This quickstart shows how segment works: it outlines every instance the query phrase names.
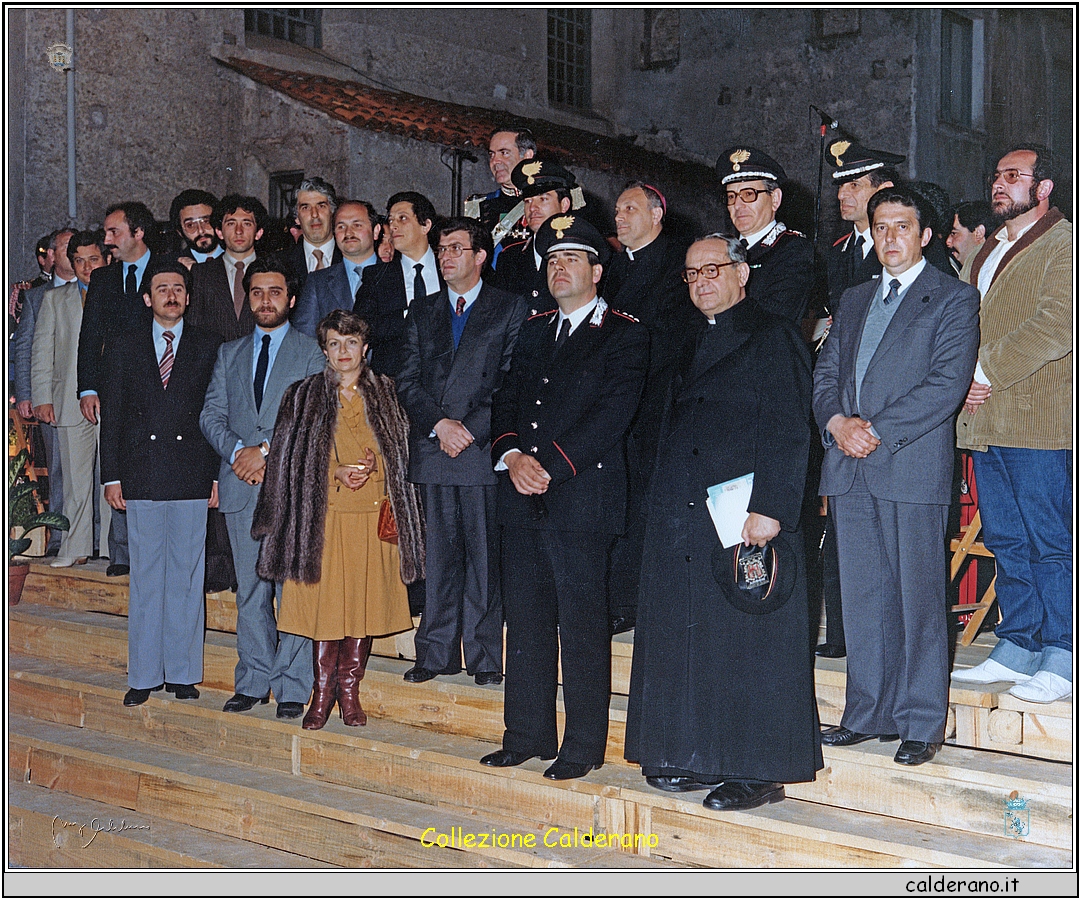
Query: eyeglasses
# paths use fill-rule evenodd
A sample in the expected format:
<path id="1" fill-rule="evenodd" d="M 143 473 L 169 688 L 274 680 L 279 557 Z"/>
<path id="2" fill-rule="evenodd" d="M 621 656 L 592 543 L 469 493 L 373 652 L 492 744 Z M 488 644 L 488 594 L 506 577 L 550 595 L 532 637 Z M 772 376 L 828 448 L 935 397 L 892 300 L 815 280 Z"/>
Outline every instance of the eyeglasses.
<path id="1" fill-rule="evenodd" d="M 708 279 L 716 278 L 720 273 L 721 269 L 728 266 L 741 264 L 737 261 L 731 261 L 726 263 L 714 264 L 707 264 L 701 267 L 697 268 L 688 267 L 683 269 L 681 275 L 685 283 L 690 284 L 695 282 L 698 278 L 701 275 Z"/>
<path id="2" fill-rule="evenodd" d="M 726 191 L 727 205 L 731 206 L 735 204 L 737 197 L 745 203 L 750 204 L 756 202 L 760 194 L 766 193 L 770 193 L 770 189 L 765 189 L 744 188 L 737 191 Z"/>
<path id="3" fill-rule="evenodd" d="M 445 256 L 449 258 L 457 258 L 461 256 L 463 252 L 468 251 L 475 252 L 475 248 L 471 247 L 464 247 L 457 244 L 446 246 L 439 246 L 436 251 L 436 256 L 440 258 Z"/>
<path id="4" fill-rule="evenodd" d="M 1019 178 L 1035 178 L 1034 173 L 1026 173 L 1013 168 L 1009 168 L 1002 170 L 997 170 L 987 176 L 987 181 L 988 185 L 992 185 L 1000 178 L 1007 184 L 1015 184 Z"/>
<path id="5" fill-rule="evenodd" d="M 191 227 L 204 224 L 210 224 L 210 217 L 204 216 L 203 217 L 187 218 L 182 220 L 182 227 Z"/>

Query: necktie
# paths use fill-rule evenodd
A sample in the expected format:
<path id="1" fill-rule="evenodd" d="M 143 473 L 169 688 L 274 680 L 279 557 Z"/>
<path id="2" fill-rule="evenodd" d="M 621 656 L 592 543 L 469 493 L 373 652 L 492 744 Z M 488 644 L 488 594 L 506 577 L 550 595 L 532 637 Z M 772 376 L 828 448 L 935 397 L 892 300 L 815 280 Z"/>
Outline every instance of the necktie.
<path id="1" fill-rule="evenodd" d="M 466 302 L 464 297 L 458 296 L 455 309 L 455 315 L 459 317 L 462 316 L 465 310 Z"/>
<path id="2" fill-rule="evenodd" d="M 358 283 L 357 288 L 354 294 L 354 306 L 353 311 L 359 315 L 364 313 L 358 308 L 361 302 L 361 297 L 363 285 L 363 278 L 362 276 Z"/>
<path id="3" fill-rule="evenodd" d="M 555 342 L 555 348 L 557 352 L 566 341 L 570 334 L 571 326 L 569 318 L 564 318 Z"/>
<path id="4" fill-rule="evenodd" d="M 80 285 L 80 293 L 82 305 L 85 306 L 85 303 L 87 290 Z"/>
<path id="5" fill-rule="evenodd" d="M 237 318 L 239 320 L 245 299 L 245 293 L 243 287 L 243 280 L 245 269 L 245 263 L 242 261 L 237 261 L 235 265 L 235 270 L 233 288 L 233 295 L 234 311 Z"/>
<path id="6" fill-rule="evenodd" d="M 132 295 L 137 293 L 138 286 L 136 280 L 136 264 L 130 264 L 128 268 L 125 283 L 125 293 Z"/>
<path id="7" fill-rule="evenodd" d="M 313 255 L 316 261 L 315 270 L 320 270 L 324 268 L 325 264 L 323 251 L 320 249 L 313 249 Z"/>
<path id="8" fill-rule="evenodd" d="M 748 241 L 745 238 L 741 237 L 739 240 L 740 244 L 746 251 L 749 247 Z"/>
<path id="9" fill-rule="evenodd" d="M 415 272 L 413 288 L 413 300 L 417 300 L 426 296 L 426 289 L 424 279 L 422 275 L 422 271 L 424 267 L 422 263 L 418 263 L 414 265 Z"/>
<path id="10" fill-rule="evenodd" d="M 173 332 L 169 331 L 164 331 L 163 336 L 166 342 L 166 348 L 162 355 L 159 365 L 159 369 L 162 381 L 163 387 L 167 388 L 174 361 L 173 342 L 175 336 Z"/>
<path id="11" fill-rule="evenodd" d="M 271 339 L 269 334 L 264 334 L 261 348 L 257 363 L 254 381 L 254 393 L 257 412 L 261 410 L 261 404 L 263 397 L 265 382 L 269 365 L 269 351 Z"/>
<path id="12" fill-rule="evenodd" d="M 856 239 L 853 245 L 850 263 L 851 277 L 849 286 L 855 285 L 855 275 L 864 259 L 862 248 L 864 244 L 864 238 L 862 234 L 857 234 Z"/>
<path id="13" fill-rule="evenodd" d="M 898 291 L 901 285 L 900 281 L 895 278 L 890 281 L 890 289 L 883 302 L 885 306 L 889 306 L 894 301 L 898 299 Z"/>

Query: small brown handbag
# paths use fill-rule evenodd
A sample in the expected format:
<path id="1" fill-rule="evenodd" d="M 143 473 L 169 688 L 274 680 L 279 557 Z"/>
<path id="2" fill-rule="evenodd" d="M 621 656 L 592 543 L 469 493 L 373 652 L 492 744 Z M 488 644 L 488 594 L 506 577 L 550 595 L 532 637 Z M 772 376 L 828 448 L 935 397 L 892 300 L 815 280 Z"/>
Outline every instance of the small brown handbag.
<path id="1" fill-rule="evenodd" d="M 392 507 L 388 497 L 384 497 L 380 507 L 377 529 L 378 538 L 385 542 L 397 545 L 399 540 L 397 526 Z"/>

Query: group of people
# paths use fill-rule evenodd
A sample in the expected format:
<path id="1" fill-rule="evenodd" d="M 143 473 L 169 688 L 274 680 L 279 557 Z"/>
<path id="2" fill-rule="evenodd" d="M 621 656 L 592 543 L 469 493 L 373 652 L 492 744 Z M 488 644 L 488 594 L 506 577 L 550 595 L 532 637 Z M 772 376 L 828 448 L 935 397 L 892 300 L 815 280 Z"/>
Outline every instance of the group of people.
<path id="1" fill-rule="evenodd" d="M 202 671 L 203 597 L 214 557 L 237 589 L 237 669 L 226 711 L 243 712 L 275 696 L 278 716 L 322 728 L 336 703 L 347 726 L 366 722 L 358 696 L 373 637 L 409 630 L 411 609 L 421 614 L 409 684 L 466 671 L 481 685 L 506 682 L 502 747 L 480 761 L 496 768 L 552 759 L 546 778 L 575 779 L 602 765 L 608 740 L 611 634 L 636 628 L 624 753 L 660 791 L 706 791 L 706 807 L 734 811 L 784 799 L 784 783 L 812 780 L 822 765 L 821 746 L 898 740 L 897 764 L 928 762 L 943 741 L 950 681 L 944 544 L 956 445 L 973 451 L 986 545 L 996 554 L 1001 622 L 992 658 L 955 679 L 1016 682 L 1013 694 L 1042 703 L 1071 691 L 1072 228 L 1050 202 L 1055 174 L 1048 151 L 1035 145 L 1010 150 L 989 180 L 990 200 L 957 205 L 943 225 L 926 188 L 899 178 L 900 157 L 838 139 L 829 149 L 841 216 L 852 228 L 827 253 L 828 289 L 818 291 L 813 242 L 776 219 L 787 175 L 773 157 L 746 144 L 727 148 L 716 165 L 732 228 L 684 243 L 666 229 L 667 199 L 655 185 L 633 180 L 616 199 L 614 241 L 583 216 L 584 196 L 571 170 L 540 155 L 530 132 L 507 126 L 490 136 L 489 159 L 497 190 L 468 200 L 464 215 L 442 220 L 424 195 L 406 190 L 389 197 L 384 215 L 313 177 L 299 185 L 294 211 L 300 239 L 277 255 L 258 249 L 267 214 L 258 198 L 182 191 L 170 214 L 183 254 L 151 252 L 154 219 L 140 202 L 109 207 L 102 232 L 60 232 L 75 282 L 44 291 L 32 330 L 31 412 L 56 426 L 71 527 L 54 565 L 72 565 L 93 554 L 93 463 L 98 442 L 104 518 L 111 512 L 110 570 L 130 562 L 129 707 L 158 690 L 195 698 Z M 814 694 L 812 633 L 823 593 L 828 611 L 824 656 L 848 656 L 847 698 L 842 723 L 820 732 Z M 829 499 L 821 556 L 807 551 L 803 525 L 820 495 Z M 800 328 L 816 295 L 828 293 L 829 315 L 809 342 Z M 559 740 L 556 711 L 560 662 L 566 725 Z M 118 521 L 126 524 L 126 557 L 116 544 Z"/>

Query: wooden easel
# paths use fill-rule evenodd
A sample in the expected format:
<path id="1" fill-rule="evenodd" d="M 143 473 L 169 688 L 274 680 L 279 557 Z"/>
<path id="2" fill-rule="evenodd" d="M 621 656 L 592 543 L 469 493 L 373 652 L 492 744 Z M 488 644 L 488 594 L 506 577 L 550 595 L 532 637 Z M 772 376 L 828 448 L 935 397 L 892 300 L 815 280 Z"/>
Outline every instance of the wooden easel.
<path id="1" fill-rule="evenodd" d="M 967 556 L 993 558 L 993 554 L 979 539 L 982 528 L 980 513 L 977 509 L 972 519 L 959 536 L 951 540 L 950 548 L 953 553 L 950 566 L 950 579 L 951 583 L 956 579 Z M 971 613 L 971 617 L 962 632 L 961 646 L 969 646 L 975 638 L 996 597 L 995 585 L 997 573 L 977 604 L 958 604 L 951 607 L 952 612 Z"/>

